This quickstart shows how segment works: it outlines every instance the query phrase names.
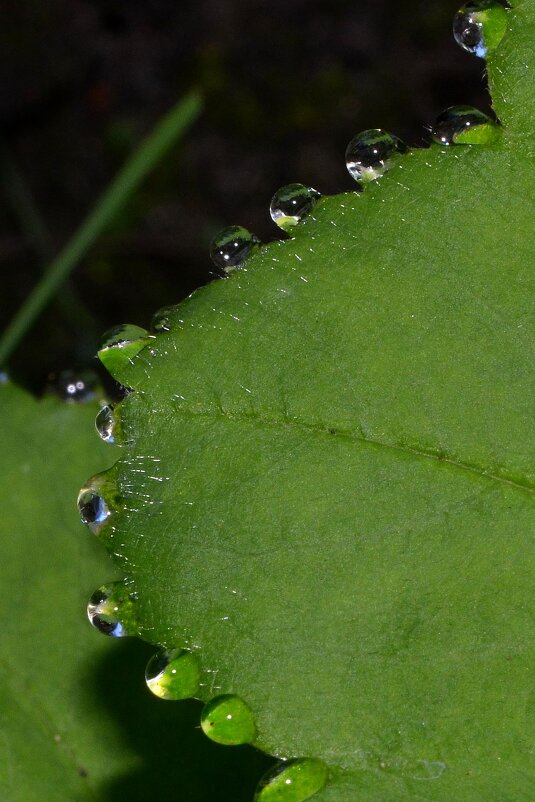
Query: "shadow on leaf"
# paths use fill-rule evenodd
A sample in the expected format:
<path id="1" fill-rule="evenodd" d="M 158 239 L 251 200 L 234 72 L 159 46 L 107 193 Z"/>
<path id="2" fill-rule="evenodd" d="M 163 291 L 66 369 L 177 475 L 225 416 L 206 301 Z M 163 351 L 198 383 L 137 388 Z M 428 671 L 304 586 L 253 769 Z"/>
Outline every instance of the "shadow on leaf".
<path id="1" fill-rule="evenodd" d="M 151 695 L 144 683 L 144 668 L 155 647 L 133 640 L 119 643 L 96 668 L 91 669 L 92 681 L 87 685 L 95 697 L 94 703 L 105 708 L 106 712 L 116 720 L 127 744 L 139 758 L 141 767 L 115 779 L 100 790 L 99 798 L 104 802 L 116 802 L 120 799 L 127 799 L 131 802 L 145 802 L 154 794 L 183 799 L 193 802 L 212 802 L 215 798 L 220 802 L 250 802 L 259 778 L 273 761 L 251 747 L 222 747 L 210 742 L 204 735 L 198 725 L 202 704 L 193 700 L 174 702 L 162 701 Z"/>

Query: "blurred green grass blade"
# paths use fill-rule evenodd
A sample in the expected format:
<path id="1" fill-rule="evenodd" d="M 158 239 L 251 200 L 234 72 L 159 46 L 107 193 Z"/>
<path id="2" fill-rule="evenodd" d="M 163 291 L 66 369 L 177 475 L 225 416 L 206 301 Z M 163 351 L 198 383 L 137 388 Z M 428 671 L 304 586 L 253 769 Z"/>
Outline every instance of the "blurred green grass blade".
<path id="1" fill-rule="evenodd" d="M 52 263 L 21 307 L 0 339 L 0 364 L 5 364 L 21 340 L 73 269 L 116 216 L 147 175 L 195 121 L 201 111 L 201 100 L 198 94 L 191 93 L 184 98 L 161 120 L 152 134 L 141 144 L 97 203 L 84 222 L 60 254 Z"/>

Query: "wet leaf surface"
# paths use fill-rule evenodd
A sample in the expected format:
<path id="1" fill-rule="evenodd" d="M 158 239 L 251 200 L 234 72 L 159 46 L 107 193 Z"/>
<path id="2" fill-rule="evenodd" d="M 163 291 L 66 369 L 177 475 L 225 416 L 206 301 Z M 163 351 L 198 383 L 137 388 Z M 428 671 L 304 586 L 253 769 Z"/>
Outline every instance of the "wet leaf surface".
<path id="1" fill-rule="evenodd" d="M 100 536 L 136 586 L 143 636 L 152 642 L 199 651 L 204 670 L 203 699 L 231 692 L 244 698 L 256 715 L 258 745 L 277 756 L 318 758 L 330 765 L 330 781 L 317 801 L 437 802 L 529 799 L 535 779 L 533 697 L 534 652 L 532 587 L 534 578 L 533 357 L 534 166 L 533 158 L 535 2 L 524 0 L 508 13 L 509 31 L 489 61 L 495 108 L 504 128 L 494 144 L 439 146 L 408 153 L 382 178 L 361 193 L 322 199 L 290 240 L 260 250 L 229 278 L 199 291 L 167 317 L 169 329 L 130 362 L 116 365 L 116 378 L 135 390 L 120 408 L 126 444 L 114 475 L 124 502 Z"/>

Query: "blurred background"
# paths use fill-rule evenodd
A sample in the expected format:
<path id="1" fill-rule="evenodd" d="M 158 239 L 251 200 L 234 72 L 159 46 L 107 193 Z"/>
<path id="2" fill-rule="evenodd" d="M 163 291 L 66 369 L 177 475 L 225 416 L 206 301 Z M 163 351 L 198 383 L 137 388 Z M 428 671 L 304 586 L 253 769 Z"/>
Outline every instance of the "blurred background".
<path id="1" fill-rule="evenodd" d="M 280 185 L 298 180 L 330 194 L 355 188 L 344 166 L 344 146 L 360 129 L 380 127 L 392 130 L 412 146 L 428 142 L 426 127 L 448 105 L 467 102 L 487 111 L 489 105 L 482 62 L 461 51 L 452 38 L 451 21 L 458 4 L 444 0 L 181 0 L 3 0 L 0 12 L 0 166 L 2 175 L 0 198 L 0 329 L 4 327 L 54 255 L 59 252 L 140 141 L 175 102 L 193 87 L 202 92 L 205 106 L 201 117 L 131 199 L 124 211 L 78 266 L 61 295 L 47 309 L 11 359 L 10 371 L 17 380 L 38 393 L 50 372 L 91 366 L 99 337 L 110 326 L 127 321 L 148 327 L 154 310 L 179 300 L 210 279 L 209 242 L 220 227 L 239 222 L 266 241 L 281 236 L 268 215 L 270 197 Z"/>

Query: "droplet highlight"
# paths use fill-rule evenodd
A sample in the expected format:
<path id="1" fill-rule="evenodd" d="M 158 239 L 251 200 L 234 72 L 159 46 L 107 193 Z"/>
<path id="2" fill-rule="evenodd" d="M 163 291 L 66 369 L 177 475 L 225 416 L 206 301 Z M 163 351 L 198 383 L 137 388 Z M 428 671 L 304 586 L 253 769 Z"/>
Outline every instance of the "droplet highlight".
<path id="1" fill-rule="evenodd" d="M 270 206 L 270 214 L 274 222 L 282 229 L 287 230 L 296 225 L 311 213 L 321 196 L 319 192 L 313 188 L 300 183 L 293 183 L 283 187 L 276 192 L 272 199 Z"/>
<path id="2" fill-rule="evenodd" d="M 97 432 L 103 441 L 109 443 L 113 444 L 116 442 L 118 426 L 116 416 L 116 412 L 111 405 L 106 404 L 101 408 L 96 417 L 95 422 L 95 427 Z"/>
<path id="3" fill-rule="evenodd" d="M 92 370 L 65 370 L 56 375 L 51 375 L 48 380 L 47 391 L 59 396 L 63 400 L 69 403 L 85 403 L 95 399 L 99 385 L 97 376 Z"/>
<path id="4" fill-rule="evenodd" d="M 165 651 L 155 654 L 149 661 L 146 668 L 145 677 L 147 686 L 152 693 L 160 699 L 169 700 L 180 700 L 195 697 L 199 689 L 201 674 L 199 661 L 196 655 L 184 650 L 179 649 Z"/>
<path id="5" fill-rule="evenodd" d="M 504 6 L 493 0 L 480 0 L 480 2 L 471 2 L 463 5 L 454 17 L 453 26 L 453 32 L 455 40 L 464 50 L 481 58 L 486 58 L 488 53 L 496 49 L 502 40 L 507 30 L 507 11 Z"/>
<path id="6" fill-rule="evenodd" d="M 253 234 L 246 229 L 240 226 L 232 226 L 222 230 L 214 239 L 211 244 L 210 251 L 210 256 L 215 266 L 224 273 L 227 274 L 242 266 L 246 260 L 260 243 L 259 239 Z"/>
<path id="7" fill-rule="evenodd" d="M 113 482 L 105 473 L 92 477 L 81 489 L 78 495 L 77 504 L 82 521 L 94 534 L 98 534 L 103 527 L 111 517 L 119 501 L 118 493 Z"/>
<path id="8" fill-rule="evenodd" d="M 118 638 L 137 634 L 139 630 L 136 619 L 136 595 L 128 589 L 124 582 L 115 582 L 101 587 L 91 596 L 87 608 L 88 618 L 93 627 L 103 634 Z"/>
<path id="9" fill-rule="evenodd" d="M 303 802 L 313 796 L 325 786 L 328 778 L 328 769 L 325 763 L 317 759 L 301 758 L 280 763 L 276 768 L 268 772 L 260 782 L 253 802 Z"/>
<path id="10" fill-rule="evenodd" d="M 204 708 L 201 715 L 201 726 L 205 734 L 215 742 L 225 745 L 238 745 L 252 743 L 256 735 L 256 727 L 253 714 L 247 704 L 236 695 L 225 695 L 214 698 Z"/>
<path id="11" fill-rule="evenodd" d="M 471 106 L 460 105 L 450 107 L 440 114 L 432 130 L 432 136 L 435 142 L 445 146 L 467 144 L 491 144 L 496 141 L 500 134 L 500 127 L 485 114 Z"/>
<path id="12" fill-rule="evenodd" d="M 347 170 L 354 180 L 360 183 L 367 183 L 378 179 L 394 166 L 396 162 L 407 150 L 406 145 L 397 137 L 380 129 L 371 129 L 360 133 L 352 139 L 347 147 L 345 156 Z"/>

